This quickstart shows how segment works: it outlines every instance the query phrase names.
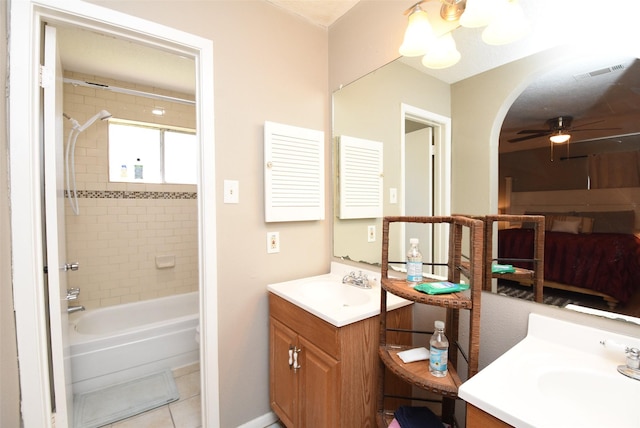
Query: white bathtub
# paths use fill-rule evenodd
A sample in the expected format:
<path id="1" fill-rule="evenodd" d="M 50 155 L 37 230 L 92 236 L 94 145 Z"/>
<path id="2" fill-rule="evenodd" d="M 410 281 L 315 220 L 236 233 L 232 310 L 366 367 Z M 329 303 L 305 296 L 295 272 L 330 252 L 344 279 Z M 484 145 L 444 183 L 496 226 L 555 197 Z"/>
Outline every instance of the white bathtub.
<path id="1" fill-rule="evenodd" d="M 69 333 L 70 339 L 70 354 L 74 393 L 80 393 L 89 391 L 168 368 L 170 369 L 199 362 L 199 346 L 196 340 L 196 332 L 199 322 L 198 291 L 172 296 L 86 311 L 71 317 Z"/>

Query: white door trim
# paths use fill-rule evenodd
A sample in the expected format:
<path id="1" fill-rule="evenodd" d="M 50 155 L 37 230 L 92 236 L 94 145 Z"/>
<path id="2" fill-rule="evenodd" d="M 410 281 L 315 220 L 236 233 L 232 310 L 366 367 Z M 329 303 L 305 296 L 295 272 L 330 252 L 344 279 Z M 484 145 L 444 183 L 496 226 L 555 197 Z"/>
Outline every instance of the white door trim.
<path id="1" fill-rule="evenodd" d="M 413 121 L 426 124 L 433 128 L 434 150 L 434 191 L 433 198 L 434 202 L 433 211 L 433 216 L 446 216 L 451 215 L 451 193 L 452 189 L 451 154 L 451 118 L 403 103 L 401 103 L 400 128 L 401 154 L 401 184 L 400 197 L 403 202 L 401 215 L 405 215 L 404 206 L 406 199 L 406 169 L 404 152 L 406 148 L 405 135 L 405 120 L 409 119 Z M 446 249 L 448 245 L 448 237 L 437 231 L 434 235 L 434 257 L 442 260 L 441 256 L 446 255 Z M 404 234 L 400 241 L 403 245 L 407 242 Z M 399 254 L 404 254 L 403 249 Z"/>
<path id="2" fill-rule="evenodd" d="M 42 21 L 59 22 L 95 29 L 124 38 L 141 41 L 179 53 L 190 55 L 196 58 L 196 98 L 197 132 L 200 144 L 198 193 L 207 197 L 198 197 L 199 239 L 199 287 L 200 291 L 202 422 L 205 427 L 219 427 L 217 292 L 215 182 L 215 154 L 213 116 L 213 46 L 210 40 L 98 6 L 76 0 L 12 0 L 10 14 L 10 69 L 9 132 L 12 253 L 12 278 L 20 365 L 21 411 L 25 427 L 50 427 L 54 424 L 51 405 L 47 344 L 47 324 L 44 299 L 41 182 L 41 121 L 38 71 Z"/>

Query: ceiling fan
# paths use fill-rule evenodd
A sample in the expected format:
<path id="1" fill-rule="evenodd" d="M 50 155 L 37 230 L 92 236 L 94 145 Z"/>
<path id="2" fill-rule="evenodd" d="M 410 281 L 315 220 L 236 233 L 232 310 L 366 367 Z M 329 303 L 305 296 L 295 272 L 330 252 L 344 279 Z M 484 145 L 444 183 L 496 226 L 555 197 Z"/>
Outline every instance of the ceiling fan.
<path id="1" fill-rule="evenodd" d="M 621 129 L 619 128 L 581 128 L 583 127 L 603 122 L 605 120 L 601 120 L 587 123 L 572 127 L 571 125 L 573 120 L 573 116 L 559 116 L 547 120 L 546 123 L 549 129 L 527 129 L 517 132 L 517 134 L 529 134 L 524 136 L 515 138 L 508 140 L 509 143 L 514 143 L 541 137 L 550 136 L 550 141 L 557 143 L 562 143 L 568 141 L 571 137 L 570 132 L 576 132 L 594 130 L 610 130 Z"/>

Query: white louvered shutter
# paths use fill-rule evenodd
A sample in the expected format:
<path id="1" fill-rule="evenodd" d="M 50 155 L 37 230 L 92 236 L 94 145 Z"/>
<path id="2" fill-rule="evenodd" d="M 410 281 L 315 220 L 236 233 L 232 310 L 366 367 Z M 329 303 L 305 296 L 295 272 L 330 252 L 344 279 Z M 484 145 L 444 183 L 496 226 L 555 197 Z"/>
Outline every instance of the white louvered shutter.
<path id="1" fill-rule="evenodd" d="M 341 136 L 339 142 L 339 184 L 340 211 L 339 215 L 340 219 L 374 218 L 382 217 L 383 211 L 383 143 L 374 141 L 345 136 Z"/>
<path id="2" fill-rule="evenodd" d="M 265 222 L 324 220 L 324 132 L 315 130 L 270 122 L 265 122 L 265 139 L 264 143 L 265 163 Z"/>

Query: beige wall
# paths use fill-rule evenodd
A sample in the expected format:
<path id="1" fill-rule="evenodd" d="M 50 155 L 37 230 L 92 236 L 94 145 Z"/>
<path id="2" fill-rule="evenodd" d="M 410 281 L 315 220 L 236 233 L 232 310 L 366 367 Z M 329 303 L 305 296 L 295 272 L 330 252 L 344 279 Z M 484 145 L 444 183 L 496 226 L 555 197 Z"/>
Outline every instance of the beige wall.
<path id="1" fill-rule="evenodd" d="M 269 412 L 268 329 L 267 284 L 328 272 L 331 237 L 330 226 L 331 198 L 327 191 L 325 221 L 264 223 L 263 170 L 263 125 L 266 120 L 313 129 L 327 130 L 329 126 L 329 99 L 327 93 L 327 31 L 291 15 L 264 1 L 172 1 L 160 2 L 138 1 L 123 2 L 114 0 L 93 2 L 213 40 L 215 116 L 204 120 L 215 120 L 217 197 L 219 358 L 221 427 L 238 426 Z M 239 180 L 240 204 L 222 204 L 222 184 L 225 179 Z M 281 251 L 277 254 L 266 254 L 266 236 L 268 231 L 279 231 Z M 327 134 L 325 165 L 330 165 L 330 140 Z M 327 174 L 325 188 L 329 190 L 331 181 Z"/>
<path id="2" fill-rule="evenodd" d="M 93 2 L 211 39 L 214 44 L 215 119 L 216 130 L 218 233 L 219 352 L 221 426 L 238 426 L 270 411 L 268 400 L 268 345 L 266 284 L 328 271 L 331 250 L 331 224 L 329 220 L 315 222 L 267 224 L 263 220 L 262 127 L 265 120 L 324 130 L 327 134 L 326 165 L 330 165 L 330 138 L 329 92 L 396 58 L 406 19 L 400 12 L 414 2 L 364 0 L 328 32 L 282 12 L 264 1 L 112 1 Z M 455 127 L 458 115 L 464 120 L 477 113 L 483 104 L 474 96 L 489 97 L 494 89 L 491 85 L 486 90 L 463 93 L 461 85 L 452 89 L 452 109 L 454 123 L 454 210 L 485 212 L 491 208 L 491 172 L 493 167 L 488 145 L 493 132 L 491 124 L 470 129 Z M 550 312 L 584 323 L 595 324 L 593 318 L 576 316 L 529 303 L 486 295 L 483 301 L 481 362 L 483 366 L 524 336 L 528 312 Z M 11 309 L 7 303 L 9 268 L 6 257 L 1 257 L 2 361 L 2 418 L 0 425 L 14 426 L 17 401 L 17 369 L 12 358 L 13 331 L 6 315 Z M 222 204 L 221 185 L 223 178 L 240 180 L 240 205 Z M 281 253 L 266 255 L 266 231 L 280 231 Z M 478 116 L 492 122 L 500 109 L 498 100 Z M 8 214 L 6 186 L 0 186 L 0 215 Z M 468 169 L 470 162 L 478 170 L 470 177 L 462 174 L 458 168 Z M 331 194 L 328 190 L 326 219 L 332 218 Z M 0 249 L 5 256 L 9 248 L 3 238 Z M 619 323 L 608 323 L 605 328 L 620 330 Z M 510 92 L 508 88 L 496 91 L 504 98 Z M 516 88 L 518 77 L 504 83 Z M 6 147 L 5 135 L 0 135 L 3 154 Z M 475 193 L 467 183 L 476 177 Z M 7 228 L 5 219 L 0 224 L 3 237 Z M 329 173 L 326 189 L 332 188 Z M 0 114 L 0 123 L 4 124 L 5 116 Z M 5 396 L 5 378 L 9 391 Z"/>
<path id="3" fill-rule="evenodd" d="M 0 427 L 20 427 L 18 362 L 17 357 L 15 323 L 13 308 L 13 298 L 11 276 L 11 243 L 8 177 L 8 164 L 7 117 L 6 104 L 3 100 L 0 104 L 0 165 L 0 326 Z M 5 58 L 7 53 L 6 36 L 6 2 L 0 2 L 0 35 L 0 57 Z M 0 98 L 5 101 L 6 92 L 4 83 L 7 77 L 6 72 L 6 67 L 2 66 L 0 70 Z"/>
<path id="4" fill-rule="evenodd" d="M 73 304 L 81 304 L 89 309 L 198 290 L 197 190 L 195 185 L 124 183 L 108 182 L 108 122 L 99 120 L 78 136 L 75 149 L 76 183 L 80 196 L 77 200 L 81 215 L 75 215 L 65 200 L 67 260 L 79 263 L 81 268 L 69 276 L 69 286 L 81 288 L 80 298 Z M 152 115 L 150 111 L 159 101 L 148 98 L 66 83 L 64 87 L 64 112 L 82 124 L 104 108 L 115 118 L 195 129 L 195 106 L 161 101 L 165 114 L 161 117 Z M 185 99 L 193 99 L 193 96 L 67 71 L 64 77 Z M 157 256 L 174 256 L 175 267 L 157 269 L 155 260 Z M 71 129 L 71 121 L 65 121 L 65 143 Z"/>
<path id="5" fill-rule="evenodd" d="M 387 196 L 390 188 L 397 188 L 401 201 L 403 184 L 401 170 L 402 154 L 401 141 L 401 105 L 404 104 L 446 117 L 450 116 L 450 90 L 448 84 L 420 72 L 414 68 L 399 61 L 394 61 L 365 76 L 357 81 L 345 86 L 333 94 L 333 113 L 334 121 L 332 129 L 334 136 L 348 136 L 383 142 L 383 210 L 386 215 L 400 215 L 403 203 L 390 204 Z M 354 219 L 342 220 L 337 217 L 339 200 L 338 184 L 336 180 L 334 184 L 334 239 L 333 254 L 337 257 L 345 257 L 352 260 L 367 261 L 371 263 L 380 262 L 382 219 Z M 375 225 L 378 233 L 376 243 L 369 243 L 367 237 L 367 225 Z M 334 153 L 338 153 L 337 144 L 334 140 Z M 337 164 L 334 158 L 334 172 Z"/>

